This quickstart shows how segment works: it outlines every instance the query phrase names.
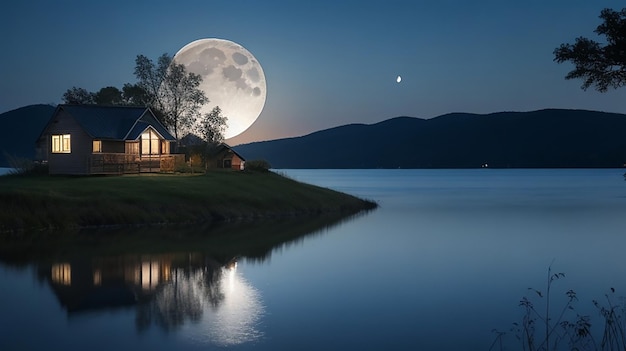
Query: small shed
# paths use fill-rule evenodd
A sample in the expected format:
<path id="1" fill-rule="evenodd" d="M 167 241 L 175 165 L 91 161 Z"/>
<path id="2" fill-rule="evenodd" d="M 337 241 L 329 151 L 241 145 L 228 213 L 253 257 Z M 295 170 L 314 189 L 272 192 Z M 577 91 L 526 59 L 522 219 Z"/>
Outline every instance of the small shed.
<path id="1" fill-rule="evenodd" d="M 206 167 L 214 169 L 218 168 L 223 169 L 244 170 L 245 166 L 245 159 L 228 145 L 223 142 L 207 151 L 206 145 L 202 139 L 192 134 L 189 134 L 180 139 L 180 149 L 185 151 L 189 159 L 190 164 L 197 166 L 203 164 L 203 158 L 207 161 Z"/>
<path id="2" fill-rule="evenodd" d="M 228 145 L 224 143 L 219 145 L 215 155 L 216 166 L 219 168 L 239 170 L 245 170 L 245 159 Z"/>
<path id="3" fill-rule="evenodd" d="M 184 162 L 184 155 L 171 154 L 171 143 L 177 141 L 166 128 L 162 125 L 149 108 L 141 107 L 87 105 L 59 105 L 37 140 L 37 153 L 41 161 L 47 161 L 50 174 L 86 175 L 91 174 L 111 174 L 174 171 L 177 163 Z"/>

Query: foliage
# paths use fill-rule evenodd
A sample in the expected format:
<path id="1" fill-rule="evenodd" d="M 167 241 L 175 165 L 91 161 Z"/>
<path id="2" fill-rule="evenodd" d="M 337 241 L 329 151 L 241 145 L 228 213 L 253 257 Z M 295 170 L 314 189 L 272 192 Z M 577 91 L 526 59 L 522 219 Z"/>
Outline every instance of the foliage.
<path id="1" fill-rule="evenodd" d="M 131 106 L 143 106 L 147 105 L 150 101 L 150 97 L 147 93 L 142 87 L 136 84 L 125 83 L 122 89 L 123 104 Z"/>
<path id="2" fill-rule="evenodd" d="M 523 308 L 524 312 L 521 322 L 515 322 L 510 331 L 514 333 L 521 346 L 521 350 L 542 350 L 546 351 L 563 349 L 572 350 L 626 350 L 626 305 L 622 299 L 621 303 L 615 303 L 615 289 L 611 288 L 609 293 L 605 294 L 606 306 L 595 300 L 593 302 L 604 322 L 604 329 L 602 333 L 602 340 L 598 344 L 592 330 L 591 318 L 587 315 L 581 315 L 576 312 L 574 305 L 578 299 L 575 292 L 571 290 L 565 291 L 566 301 L 555 313 L 551 304 L 552 294 L 551 290 L 554 282 L 565 277 L 564 273 L 552 273 L 549 266 L 545 293 L 537 289 L 529 288 L 532 297 L 523 296 L 518 305 Z M 504 350 L 503 340 L 507 333 L 494 329 L 496 336 L 490 348 L 491 351 L 498 345 L 500 350 Z"/>
<path id="3" fill-rule="evenodd" d="M 95 102 L 94 98 L 94 94 L 90 92 L 83 88 L 72 87 L 72 88 L 67 90 L 63 95 L 63 102 L 66 104 L 94 104 Z"/>
<path id="4" fill-rule="evenodd" d="M 201 136 L 202 144 L 196 147 L 196 151 L 201 157 L 206 170 L 207 169 L 211 160 L 219 150 L 219 146 L 224 140 L 224 134 L 226 127 L 227 117 L 223 116 L 219 106 L 215 106 L 210 113 L 204 115 L 198 126 L 198 130 Z"/>
<path id="5" fill-rule="evenodd" d="M 136 59 L 135 75 L 139 81 L 138 86 L 142 88 L 150 98 L 149 104 L 164 124 L 171 129 L 178 140 L 182 132 L 190 130 L 200 115 L 200 108 L 209 100 L 199 86 L 202 80 L 201 76 L 187 71 L 183 64 L 177 64 L 168 54 L 164 54 L 159 57 L 156 66 L 149 58 L 139 54 Z"/>
<path id="6" fill-rule="evenodd" d="M 203 118 L 199 126 L 200 135 L 206 143 L 211 144 L 218 145 L 224 141 L 224 134 L 226 130 L 228 117 L 222 115 L 222 111 L 219 106 L 215 106 L 210 113 L 206 114 Z"/>
<path id="7" fill-rule="evenodd" d="M 626 350 L 626 306 L 622 300 L 621 304 L 614 301 L 615 289 L 611 288 L 611 293 L 605 294 L 607 305 L 603 305 L 595 300 L 593 302 L 594 306 L 598 309 L 605 322 L 601 345 L 602 350 Z"/>
<path id="8" fill-rule="evenodd" d="M 10 154 L 4 151 L 4 157 L 9 162 L 9 166 L 12 170 L 7 174 L 12 175 L 37 175 L 48 174 L 48 169 L 47 164 L 43 164 L 32 160 L 27 158 L 18 157 Z"/>
<path id="9" fill-rule="evenodd" d="M 521 324 L 514 323 L 518 337 L 524 345 L 524 349 L 535 350 L 553 350 L 557 349 L 560 342 L 565 338 L 565 334 L 558 327 L 563 325 L 565 313 L 569 310 L 573 310 L 573 303 L 577 300 L 576 293 L 572 290 L 566 291 L 567 301 L 561 309 L 557 319 L 553 319 L 551 307 L 551 292 L 552 286 L 555 281 L 565 277 L 565 273 L 558 273 L 552 274 L 551 267 L 549 267 L 545 295 L 539 290 L 528 288 L 540 298 L 545 300 L 543 311 L 536 307 L 532 300 L 525 296 L 520 300 L 520 304 L 524 309 L 525 312 Z M 542 330 L 542 334 L 538 335 L 538 329 Z"/>
<path id="10" fill-rule="evenodd" d="M 245 165 L 245 169 L 249 171 L 253 171 L 268 172 L 271 168 L 271 166 L 269 162 L 265 160 L 249 160 L 251 161 L 246 161 Z"/>
<path id="11" fill-rule="evenodd" d="M 108 87 L 101 88 L 98 92 L 94 94 L 94 100 L 95 104 L 102 105 L 119 105 L 123 103 L 123 98 L 122 91 L 115 87 L 110 86 Z"/>
<path id="12" fill-rule="evenodd" d="M 599 92 L 605 92 L 610 88 L 618 88 L 626 85 L 626 8 L 616 11 L 608 8 L 601 11 L 600 18 L 604 21 L 594 30 L 596 34 L 606 37 L 606 44 L 602 44 L 593 40 L 583 37 L 576 38 L 574 44 L 562 44 L 554 50 L 554 61 L 560 63 L 571 61 L 576 67 L 566 75 L 565 79 L 583 79 L 582 89 L 586 89 L 593 85 Z"/>
<path id="13" fill-rule="evenodd" d="M 185 132 L 192 131 L 201 120 L 200 109 L 209 100 L 199 86 L 202 80 L 201 76 L 187 71 L 184 65 L 176 63 L 168 54 L 162 54 L 157 60 L 156 64 L 144 55 L 138 55 L 135 61 L 135 75 L 138 80 L 136 84 L 125 83 L 122 90 L 111 86 L 105 87 L 94 93 L 82 88 L 73 87 L 65 92 L 63 96 L 63 102 L 67 104 L 129 105 L 134 106 L 149 106 L 162 123 L 171 130 L 177 139 Z M 223 117 L 223 121 L 215 126 L 225 126 L 226 117 Z M 216 135 L 223 134 L 225 127 L 218 129 Z M 218 112 L 217 116 L 222 117 Z"/>
<path id="14" fill-rule="evenodd" d="M 63 103 L 68 104 L 86 104 L 109 105 L 146 106 L 150 100 L 148 95 L 144 89 L 138 85 L 126 83 L 121 91 L 117 88 L 112 86 L 102 88 L 97 92 L 90 92 L 83 88 L 72 87 L 65 92 L 63 96 Z"/>

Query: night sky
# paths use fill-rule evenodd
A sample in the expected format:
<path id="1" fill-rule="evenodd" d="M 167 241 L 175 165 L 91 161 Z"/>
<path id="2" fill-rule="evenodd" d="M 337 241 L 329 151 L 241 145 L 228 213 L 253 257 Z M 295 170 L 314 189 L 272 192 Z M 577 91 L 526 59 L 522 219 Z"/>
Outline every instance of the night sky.
<path id="1" fill-rule="evenodd" d="M 428 118 L 451 112 L 486 113 L 504 111 L 526 111 L 547 108 L 570 108 L 626 113 L 625 90 L 615 90 L 604 93 L 580 90 L 581 81 L 563 79 L 572 66 L 553 62 L 553 50 L 562 43 L 584 36 L 599 40 L 593 31 L 600 22 L 600 11 L 607 7 L 618 10 L 625 6 L 622 1 L 584 0 L 468 1 L 464 0 L 414 1 L 244 1 L 161 1 L 71 1 L 4 1 L 0 8 L 0 46 L 2 50 L 0 69 L 0 112 L 38 103 L 60 103 L 64 92 L 74 86 L 96 91 L 103 87 L 137 82 L 133 74 L 135 56 L 142 54 L 155 60 L 162 53 L 174 54 L 187 43 L 202 38 L 222 38 L 241 44 L 259 60 L 265 72 L 268 92 L 264 110 L 253 126 L 241 135 L 226 141 L 233 145 L 248 142 L 296 136 L 348 123 L 373 123 L 401 115 Z M 402 83 L 396 83 L 397 74 L 402 76 Z"/>

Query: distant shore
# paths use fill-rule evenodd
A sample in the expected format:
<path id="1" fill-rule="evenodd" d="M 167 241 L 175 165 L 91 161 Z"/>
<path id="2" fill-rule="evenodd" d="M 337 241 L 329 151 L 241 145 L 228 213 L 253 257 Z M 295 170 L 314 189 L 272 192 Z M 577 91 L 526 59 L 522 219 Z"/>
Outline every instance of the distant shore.
<path id="1" fill-rule="evenodd" d="M 12 233 L 42 231 L 77 230 L 87 228 L 206 223 L 317 215 L 327 213 L 344 213 L 348 215 L 378 207 L 376 203 L 336 191 L 299 182 L 271 172 L 250 172 L 214 171 L 204 175 L 180 175 L 150 174 L 126 176 L 96 177 L 65 177 L 8 175 L 0 178 L 0 233 Z"/>

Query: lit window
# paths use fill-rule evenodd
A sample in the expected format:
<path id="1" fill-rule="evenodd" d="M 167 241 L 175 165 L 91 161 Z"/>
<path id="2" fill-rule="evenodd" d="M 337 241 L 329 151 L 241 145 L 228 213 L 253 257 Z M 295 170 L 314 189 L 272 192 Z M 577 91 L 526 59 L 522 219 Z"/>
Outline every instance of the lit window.
<path id="1" fill-rule="evenodd" d="M 71 285 L 71 268 L 70 264 L 66 263 L 62 263 L 60 264 L 54 264 L 51 269 L 51 277 L 53 282 L 58 284 L 65 285 Z"/>
<path id="2" fill-rule="evenodd" d="M 158 136 L 153 130 L 150 129 L 141 134 L 141 155 L 158 155 L 160 152 L 159 148 L 160 144 Z"/>
<path id="3" fill-rule="evenodd" d="M 52 135 L 52 153 L 70 153 L 71 151 L 71 145 L 70 136 L 69 134 L 66 134 L 62 135 Z"/>
<path id="4" fill-rule="evenodd" d="M 102 142 L 99 140 L 94 140 L 93 143 L 93 152 L 96 153 L 101 153 L 102 151 Z"/>
<path id="5" fill-rule="evenodd" d="M 158 261 L 150 261 L 146 262 L 142 262 L 141 269 L 141 285 L 144 290 L 152 290 L 157 287 L 160 281 L 160 269 Z"/>
<path id="6" fill-rule="evenodd" d="M 93 273 L 93 284 L 96 286 L 100 286 L 102 283 L 102 274 L 100 270 L 98 269 L 96 269 Z"/>

